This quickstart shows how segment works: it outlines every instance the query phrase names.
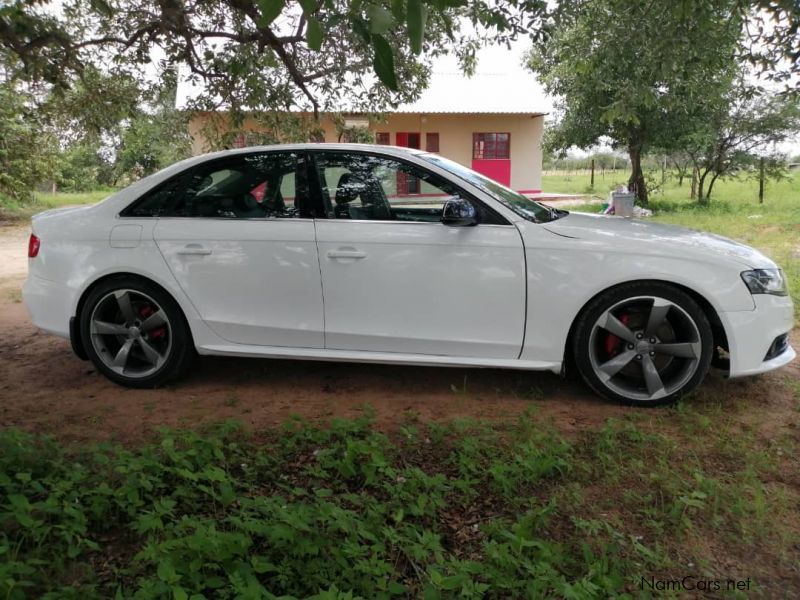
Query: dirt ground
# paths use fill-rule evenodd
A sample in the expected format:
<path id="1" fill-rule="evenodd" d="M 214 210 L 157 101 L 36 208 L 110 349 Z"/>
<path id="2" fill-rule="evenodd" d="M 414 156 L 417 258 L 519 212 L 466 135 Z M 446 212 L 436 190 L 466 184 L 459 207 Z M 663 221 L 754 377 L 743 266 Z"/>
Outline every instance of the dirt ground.
<path id="1" fill-rule="evenodd" d="M 162 390 L 130 390 L 116 386 L 97 373 L 91 364 L 74 357 L 68 342 L 40 332 L 31 324 L 19 292 L 27 270 L 27 226 L 0 224 L 0 427 L 15 427 L 34 432 L 48 433 L 68 442 L 104 440 L 132 443 L 148 437 L 158 426 L 195 426 L 227 419 L 238 419 L 254 430 L 273 426 L 296 414 L 315 422 L 358 415 L 369 405 L 380 428 L 394 429 L 411 415 L 424 420 L 448 420 L 460 417 L 499 419 L 512 417 L 529 409 L 567 435 L 600 425 L 608 418 L 622 416 L 633 409 L 612 404 L 594 397 L 576 380 L 562 380 L 553 374 L 498 370 L 405 367 L 281 360 L 200 357 L 185 378 Z M 725 395 L 752 398 L 758 410 L 742 413 L 743 427 L 757 414 L 754 425 L 767 437 L 800 425 L 800 415 L 792 386 L 774 384 L 788 380 L 800 381 L 800 365 L 796 362 L 786 369 L 754 379 L 728 381 L 713 373 L 691 402 Z M 795 347 L 800 339 L 795 331 Z"/>

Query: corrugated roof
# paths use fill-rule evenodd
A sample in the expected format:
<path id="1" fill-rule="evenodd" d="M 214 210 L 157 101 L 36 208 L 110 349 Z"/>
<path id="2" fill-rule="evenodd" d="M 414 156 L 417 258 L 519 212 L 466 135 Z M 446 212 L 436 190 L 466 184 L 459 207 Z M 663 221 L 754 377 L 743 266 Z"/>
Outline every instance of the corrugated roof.
<path id="1" fill-rule="evenodd" d="M 390 113 L 467 114 L 524 114 L 535 115 L 546 114 L 552 111 L 552 101 L 546 96 L 542 87 L 536 80 L 532 73 L 524 69 L 521 64 L 524 48 L 520 43 L 509 49 L 498 47 L 483 48 L 479 53 L 478 67 L 473 77 L 468 77 L 459 72 L 456 59 L 452 56 L 440 57 L 434 64 L 428 87 L 422 93 L 417 101 L 400 105 L 394 110 L 384 110 Z M 202 91 L 202 85 L 192 84 L 182 77 L 178 84 L 177 108 L 185 108 L 190 100 L 197 97 Z M 336 108 L 343 112 L 352 112 L 354 108 L 343 105 Z"/>
<path id="2" fill-rule="evenodd" d="M 461 73 L 433 71 L 429 86 L 415 102 L 401 105 L 392 112 L 405 113 L 463 113 L 545 114 L 551 111 L 551 103 L 531 73 L 519 69 L 503 73 L 493 72 L 478 72 L 472 77 L 467 77 Z"/>

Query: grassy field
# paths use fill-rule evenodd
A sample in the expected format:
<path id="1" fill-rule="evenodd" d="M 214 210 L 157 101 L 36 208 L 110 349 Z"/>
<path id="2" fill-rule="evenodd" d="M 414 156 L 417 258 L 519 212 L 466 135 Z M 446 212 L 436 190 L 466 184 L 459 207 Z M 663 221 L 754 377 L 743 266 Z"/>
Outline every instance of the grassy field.
<path id="1" fill-rule="evenodd" d="M 9 201 L 0 204 L 0 219 L 17 220 L 24 220 L 32 215 L 45 210 L 75 205 L 93 204 L 111 195 L 116 190 L 109 188 L 85 192 L 67 193 L 53 193 L 36 192 L 32 203 L 20 204 Z"/>

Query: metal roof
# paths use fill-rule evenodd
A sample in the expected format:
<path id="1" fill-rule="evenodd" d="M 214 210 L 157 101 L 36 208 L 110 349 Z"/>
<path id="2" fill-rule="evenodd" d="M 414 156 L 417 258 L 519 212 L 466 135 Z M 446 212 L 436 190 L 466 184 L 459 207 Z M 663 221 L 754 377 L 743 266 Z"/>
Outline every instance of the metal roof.
<path id="1" fill-rule="evenodd" d="M 417 101 L 399 106 L 395 109 L 387 112 L 401 113 L 452 114 L 518 114 L 539 115 L 546 114 L 552 110 L 551 103 L 532 74 L 521 69 L 501 73 L 479 72 L 472 77 L 467 77 L 461 73 L 453 72 L 434 72 L 431 77 L 430 84 Z"/>
<path id="2" fill-rule="evenodd" d="M 553 104 L 533 74 L 522 66 L 524 45 L 518 44 L 509 49 L 502 47 L 490 47 L 481 49 L 476 73 L 470 78 L 461 73 L 456 58 L 451 56 L 439 57 L 434 63 L 428 86 L 415 102 L 402 104 L 393 109 L 388 108 L 380 112 L 408 114 L 414 113 L 435 114 L 510 114 L 543 115 L 552 112 Z M 184 108 L 202 92 L 202 84 L 192 83 L 180 77 L 176 102 L 177 108 Z M 345 101 L 333 109 L 343 112 L 360 112 Z"/>

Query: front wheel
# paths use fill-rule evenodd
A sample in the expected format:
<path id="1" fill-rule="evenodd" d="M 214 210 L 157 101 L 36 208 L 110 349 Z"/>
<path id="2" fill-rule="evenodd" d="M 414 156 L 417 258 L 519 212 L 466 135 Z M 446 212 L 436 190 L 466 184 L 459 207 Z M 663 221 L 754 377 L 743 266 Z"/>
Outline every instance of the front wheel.
<path id="1" fill-rule="evenodd" d="M 655 282 L 626 284 L 605 292 L 592 301 L 579 320 L 574 338 L 573 353 L 579 372 L 590 387 L 604 397 L 632 405 L 654 406 L 672 403 L 695 388 L 704 378 L 710 366 L 713 348 L 713 334 L 707 318 L 696 302 L 686 293 L 669 285 Z"/>
<path id="2" fill-rule="evenodd" d="M 124 386 L 138 388 L 156 387 L 176 377 L 184 371 L 194 352 L 190 333 L 177 303 L 162 289 L 144 280 L 126 277 L 107 281 L 97 286 L 89 295 L 80 316 L 81 335 L 87 354 L 99 370 L 111 380 Z"/>

